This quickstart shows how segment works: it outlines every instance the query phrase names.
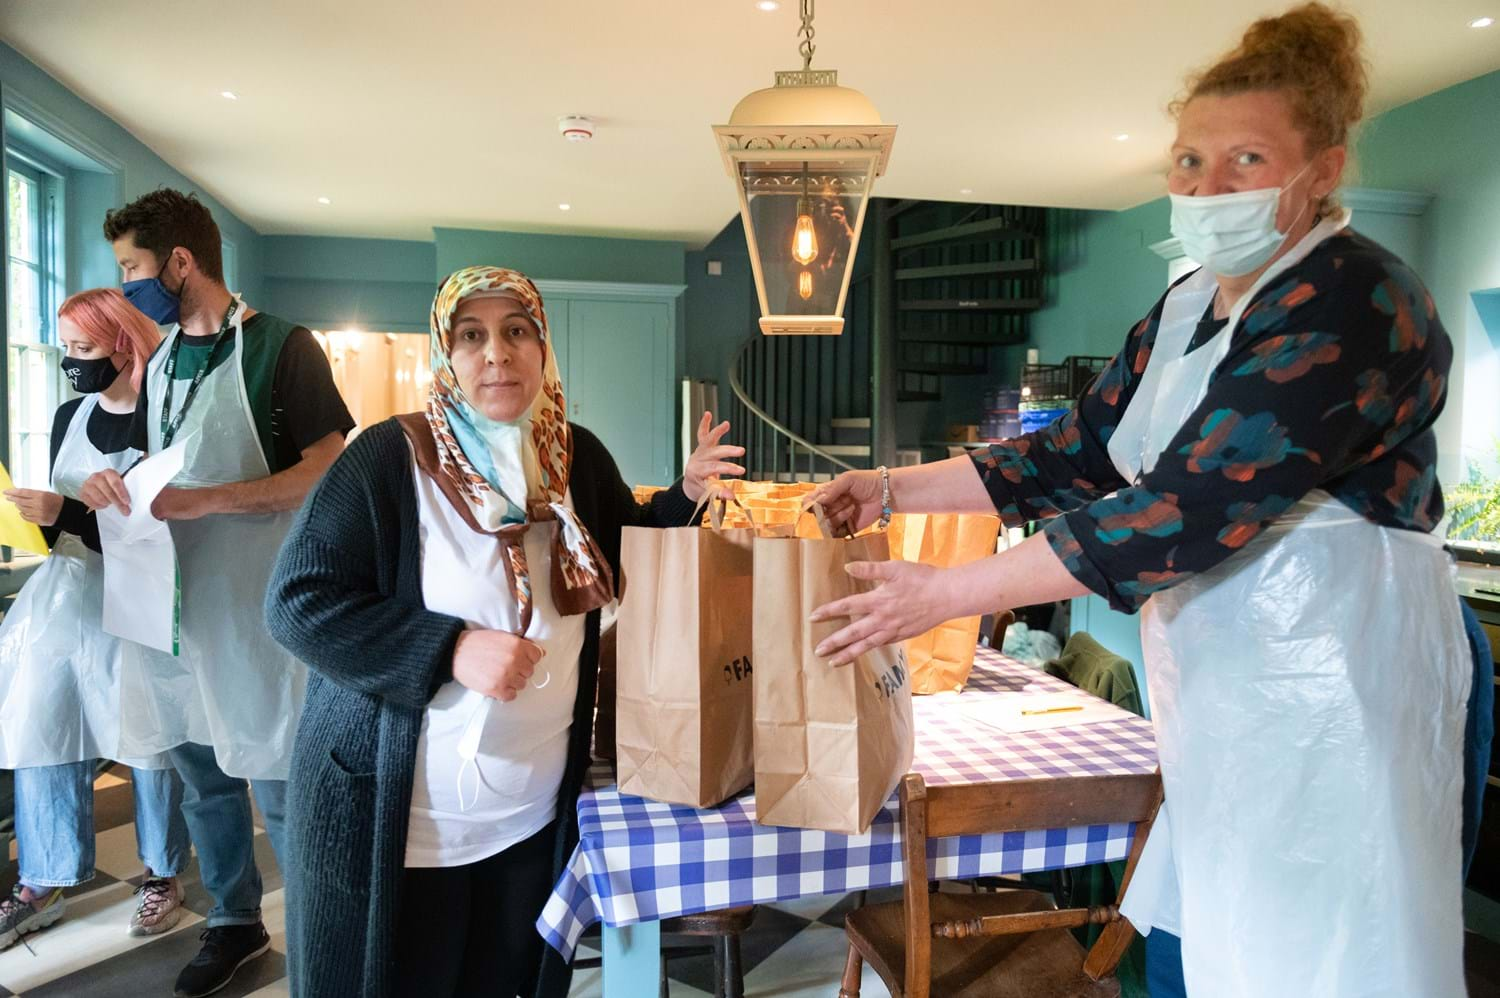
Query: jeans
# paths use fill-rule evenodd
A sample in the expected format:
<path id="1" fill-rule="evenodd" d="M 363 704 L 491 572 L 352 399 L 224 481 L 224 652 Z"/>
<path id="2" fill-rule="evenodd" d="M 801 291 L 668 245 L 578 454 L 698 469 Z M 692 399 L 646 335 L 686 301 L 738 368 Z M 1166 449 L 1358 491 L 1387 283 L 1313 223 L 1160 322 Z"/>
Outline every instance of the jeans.
<path id="1" fill-rule="evenodd" d="M 1146 976 L 1148 992 L 1152 998 L 1186 998 L 1180 938 L 1159 928 L 1155 928 L 1146 937 Z"/>
<path id="2" fill-rule="evenodd" d="M 1477 846 L 1494 735 L 1495 672 L 1491 649 L 1484 629 L 1471 607 L 1461 600 L 1466 631 L 1474 664 L 1473 683 L 1467 706 L 1465 733 L 1464 791 L 1461 840 L 1464 877 L 1466 881 Z"/>
<path id="3" fill-rule="evenodd" d="M 215 903 L 207 917 L 207 927 L 257 924 L 261 918 L 262 883 L 253 852 L 253 825 L 249 793 L 252 789 L 264 818 L 267 834 L 278 862 L 284 865 L 285 781 L 250 781 L 226 775 L 219 767 L 211 746 L 185 742 L 167 752 L 184 783 L 183 813 L 198 853 L 201 881 Z"/>
<path id="4" fill-rule="evenodd" d="M 52 766 L 24 768 L 14 771 L 16 837 L 19 857 L 19 880 L 33 888 L 67 887 L 85 883 L 95 876 L 95 841 L 93 784 L 94 762 L 90 761 Z M 182 810 L 183 786 L 174 770 L 133 770 L 132 775 L 138 856 L 154 876 L 177 876 L 187 866 L 190 855 L 189 837 Z"/>

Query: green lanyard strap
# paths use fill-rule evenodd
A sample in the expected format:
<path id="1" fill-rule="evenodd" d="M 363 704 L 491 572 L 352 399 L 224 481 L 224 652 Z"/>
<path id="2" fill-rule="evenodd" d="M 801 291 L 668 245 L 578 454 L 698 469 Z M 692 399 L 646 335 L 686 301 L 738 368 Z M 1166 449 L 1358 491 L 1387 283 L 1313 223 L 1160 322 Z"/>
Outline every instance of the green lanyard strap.
<path id="1" fill-rule="evenodd" d="M 207 374 L 213 366 L 221 345 L 232 326 L 232 321 L 240 305 L 240 301 L 234 298 L 231 302 L 205 362 L 194 374 L 182 404 L 175 417 L 171 416 L 171 407 L 174 379 L 182 336 L 180 328 L 174 338 L 165 365 L 166 389 L 163 394 L 161 419 L 162 449 L 169 447 L 181 426 Z"/>

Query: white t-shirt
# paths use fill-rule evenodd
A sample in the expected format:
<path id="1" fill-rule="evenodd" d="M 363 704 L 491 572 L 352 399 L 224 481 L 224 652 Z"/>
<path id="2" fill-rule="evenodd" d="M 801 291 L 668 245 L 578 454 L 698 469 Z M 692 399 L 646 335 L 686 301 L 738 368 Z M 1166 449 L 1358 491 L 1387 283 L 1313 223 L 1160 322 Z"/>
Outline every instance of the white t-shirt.
<path id="1" fill-rule="evenodd" d="M 528 527 L 525 544 L 534 598 L 531 626 L 525 636 L 546 651 L 526 689 L 509 703 L 490 700 L 452 680 L 440 688 L 426 710 L 418 744 L 405 859 L 406 867 L 449 867 L 476 863 L 530 837 L 553 820 L 565 764 L 578 680 L 577 664 L 584 638 L 586 615 L 559 616 L 550 594 L 552 522 Z M 473 531 L 427 474 L 413 466 L 420 525 L 423 596 L 428 609 L 462 618 L 470 629 L 518 631 L 518 612 L 505 572 L 503 548 L 495 538 Z M 471 723 L 480 726 L 475 763 L 465 768 L 459 745 Z"/>

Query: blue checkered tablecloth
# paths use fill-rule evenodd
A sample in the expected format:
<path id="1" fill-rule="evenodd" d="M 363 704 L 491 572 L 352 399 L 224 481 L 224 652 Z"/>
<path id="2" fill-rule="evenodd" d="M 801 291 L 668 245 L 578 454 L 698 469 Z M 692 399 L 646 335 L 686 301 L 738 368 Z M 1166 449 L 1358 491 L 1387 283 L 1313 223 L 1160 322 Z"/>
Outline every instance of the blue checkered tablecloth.
<path id="1" fill-rule="evenodd" d="M 708 910 L 898 885 L 903 879 L 897 797 L 894 793 L 867 833 L 858 837 L 757 825 L 752 791 L 712 811 L 660 803 L 620 793 L 606 776 L 579 800 L 580 843 L 538 921 L 537 928 L 550 945 L 569 958 L 585 928 L 600 919 L 612 927 Z M 1127 714 L 1117 721 L 1011 734 L 963 720 L 951 709 L 957 698 L 950 694 L 914 698 L 916 739 L 913 769 L 933 785 L 1045 778 L 1152 773 L 1157 766 L 1151 722 Z M 1018 874 L 1124 859 L 1129 848 L 1134 826 L 1119 824 L 932 839 L 928 871 L 934 880 Z M 1060 692 L 1077 690 L 1030 667 L 980 647 L 963 699 L 1017 691 Z"/>

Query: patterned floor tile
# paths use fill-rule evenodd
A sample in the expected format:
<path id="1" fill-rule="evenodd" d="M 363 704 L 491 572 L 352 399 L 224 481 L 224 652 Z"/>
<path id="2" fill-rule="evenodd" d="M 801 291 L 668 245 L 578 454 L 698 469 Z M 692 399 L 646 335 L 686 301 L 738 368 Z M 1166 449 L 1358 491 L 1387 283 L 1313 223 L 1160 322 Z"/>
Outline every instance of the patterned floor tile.
<path id="1" fill-rule="evenodd" d="M 105 970 L 116 960 L 125 959 L 154 941 L 131 938 L 127 933 L 128 922 L 136 901 L 129 884 L 117 883 L 69 901 L 62 919 L 52 927 L 27 937 L 31 949 L 18 944 L 0 955 L 0 984 L 14 992 L 29 994 L 42 987 L 55 985 L 58 981 L 110 972 Z M 173 934 L 196 938 L 200 917 L 191 913 L 186 915 Z M 74 980 L 73 989 L 49 992 L 57 994 L 94 994 L 92 988 L 78 991 L 80 980 Z"/>
<path id="2" fill-rule="evenodd" d="M 171 995 L 176 976 L 198 951 L 201 945 L 198 931 L 180 929 L 165 937 L 151 942 L 25 993 L 26 998 L 61 998 L 86 995 L 90 998 L 142 998 L 146 996 Z M 244 966 L 229 986 L 217 993 L 218 998 L 242 998 L 285 978 L 285 957 L 274 950 Z"/>
<path id="3" fill-rule="evenodd" d="M 746 998 L 828 998 L 837 993 L 847 951 L 846 937 L 842 931 L 819 923 L 813 923 L 804 931 L 796 934 L 746 976 Z M 863 978 L 862 998 L 889 998 L 889 992 L 875 974 L 867 971 Z"/>
<path id="4" fill-rule="evenodd" d="M 742 970 L 747 979 L 754 969 L 813 922 L 772 906 L 758 906 L 750 929 L 740 938 Z M 668 974 L 671 979 L 711 993 L 715 989 L 712 951 L 699 955 L 668 958 Z M 712 940 L 705 937 L 669 936 L 663 939 L 663 947 L 676 943 L 686 946 L 708 948 Z"/>

